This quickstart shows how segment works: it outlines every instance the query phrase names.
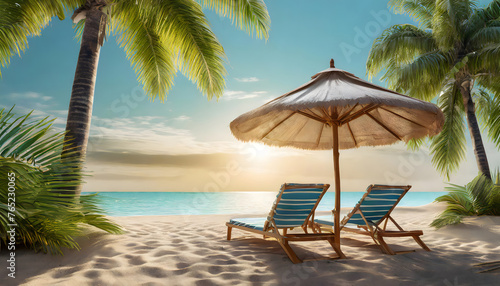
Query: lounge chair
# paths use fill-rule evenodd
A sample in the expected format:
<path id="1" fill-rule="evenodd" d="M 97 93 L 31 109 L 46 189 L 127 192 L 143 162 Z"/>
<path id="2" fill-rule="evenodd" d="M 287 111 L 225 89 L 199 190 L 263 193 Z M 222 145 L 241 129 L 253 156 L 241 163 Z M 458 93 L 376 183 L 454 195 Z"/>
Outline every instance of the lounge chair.
<path id="1" fill-rule="evenodd" d="M 411 236 L 425 251 L 431 251 L 419 237 L 424 233 L 420 230 L 405 231 L 391 216 L 391 213 L 399 202 L 409 190 L 412 186 L 370 185 L 363 196 L 357 204 L 343 219 L 340 224 L 341 231 L 342 230 L 371 236 L 375 243 L 381 248 L 382 252 L 393 255 L 399 253 L 410 252 L 408 251 L 402 251 L 396 252 L 391 249 L 384 240 L 385 237 L 404 237 Z M 311 225 L 315 233 L 322 233 L 321 228 L 329 230 L 333 227 L 333 221 L 329 218 L 317 217 Z M 395 225 L 398 230 L 392 231 L 386 230 L 387 224 L 389 220 Z M 358 228 L 347 227 L 346 224 L 354 225 Z"/>
<path id="2" fill-rule="evenodd" d="M 317 184 L 283 184 L 279 192 L 272 208 L 267 218 L 246 218 L 232 219 L 225 224 L 228 228 L 227 233 L 227 240 L 231 240 L 231 234 L 232 228 L 236 228 L 247 231 L 263 235 L 264 238 L 269 237 L 275 238 L 293 263 L 301 263 L 302 261 L 290 246 L 288 241 L 303 241 L 326 240 L 332 245 L 339 258 L 345 258 L 344 254 L 335 246 L 334 241 L 335 237 L 333 233 L 309 233 L 307 227 L 314 218 L 314 212 L 319 202 L 329 187 L 329 185 Z M 297 227 L 301 227 L 304 233 L 287 233 L 287 230 Z"/>

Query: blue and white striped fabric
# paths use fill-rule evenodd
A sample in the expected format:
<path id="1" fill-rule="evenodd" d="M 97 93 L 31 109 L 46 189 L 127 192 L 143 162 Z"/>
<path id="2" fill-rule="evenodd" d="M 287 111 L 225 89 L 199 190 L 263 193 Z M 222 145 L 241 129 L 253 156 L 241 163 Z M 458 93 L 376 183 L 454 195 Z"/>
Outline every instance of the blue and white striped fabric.
<path id="1" fill-rule="evenodd" d="M 309 186 L 311 185 L 297 184 L 287 184 L 287 186 L 292 186 L 296 188 L 284 190 L 279 201 L 274 203 L 274 212 L 272 216 L 278 228 L 289 228 L 302 226 L 314 207 L 317 203 L 319 198 L 323 192 L 323 185 L 318 185 L 318 188 L 301 188 L 301 186 Z M 266 220 L 266 218 L 238 218 L 236 219 L 231 219 L 230 223 L 255 229 L 262 230 Z M 271 214 L 267 219 L 271 220 Z M 281 192 L 277 196 L 277 200 L 281 193 Z"/>
<path id="2" fill-rule="evenodd" d="M 378 188 L 374 186 L 369 194 L 364 199 L 361 203 L 360 208 L 368 222 L 373 225 L 377 225 L 380 221 L 391 209 L 406 190 L 402 188 Z M 367 225 L 360 214 L 353 214 L 349 220 L 345 224 Z M 333 219 L 330 217 L 322 216 L 316 218 L 315 222 L 326 225 L 330 225 L 333 226 Z"/>
<path id="3" fill-rule="evenodd" d="M 378 224 L 381 219 L 387 214 L 396 203 L 401 196 L 405 191 L 405 189 L 397 188 L 387 188 L 385 189 L 372 189 L 368 196 L 361 202 L 360 209 L 365 217 L 369 223 Z M 360 225 L 365 225 L 364 221 L 360 214 L 353 214 L 347 223 L 355 224 Z"/>
<path id="4" fill-rule="evenodd" d="M 317 188 L 300 188 L 301 185 L 297 184 L 289 184 L 289 186 L 293 186 L 298 188 L 284 190 L 282 195 L 275 209 L 273 217 L 277 227 L 280 228 L 297 227 L 303 225 L 305 221 L 318 201 L 319 198 L 323 192 L 323 187 Z"/>
<path id="5" fill-rule="evenodd" d="M 261 218 L 243 218 L 231 219 L 230 222 L 232 224 L 246 227 L 262 231 L 265 223 L 266 222 L 266 218 L 259 217 Z"/>

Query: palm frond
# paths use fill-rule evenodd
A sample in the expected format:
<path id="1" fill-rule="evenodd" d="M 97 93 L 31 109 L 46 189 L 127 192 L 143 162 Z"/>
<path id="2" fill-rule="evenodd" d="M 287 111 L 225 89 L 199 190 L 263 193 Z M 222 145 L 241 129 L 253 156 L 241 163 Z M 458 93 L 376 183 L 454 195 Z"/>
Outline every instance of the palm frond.
<path id="1" fill-rule="evenodd" d="M 464 217 L 466 217 L 466 216 L 450 211 L 446 210 L 442 213 L 435 219 L 431 222 L 430 226 L 434 227 L 438 229 L 448 225 L 453 225 L 461 223 Z"/>
<path id="2" fill-rule="evenodd" d="M 0 115 L 0 156 L 14 158 L 18 160 L 25 160 L 25 162 L 42 168 L 47 167 L 47 162 L 54 158 L 54 153 L 56 153 L 62 148 L 63 144 L 62 140 L 63 134 L 56 134 L 51 137 L 49 132 L 53 120 L 45 119 L 29 121 L 31 113 L 11 120 L 14 115 L 11 110 L 7 112 L 3 109 Z"/>
<path id="3" fill-rule="evenodd" d="M 466 49 L 472 51 L 479 50 L 486 46 L 498 44 L 500 41 L 500 23 L 495 22 L 495 26 L 487 26 L 480 29 L 473 34 L 471 38 L 466 40 Z"/>
<path id="4" fill-rule="evenodd" d="M 147 9 L 152 10 L 153 6 L 147 7 L 137 5 L 135 1 L 122 1 L 112 7 L 112 22 L 111 27 L 112 31 L 118 34 L 117 40 L 121 47 L 124 47 L 127 56 L 130 61 L 139 80 L 143 85 L 148 94 L 153 100 L 157 97 L 163 102 L 166 97 L 166 93 L 172 88 L 176 70 L 174 63 L 174 56 L 173 51 L 166 48 L 162 37 L 158 32 L 156 25 L 159 20 L 155 14 L 150 11 L 142 11 Z"/>
<path id="5" fill-rule="evenodd" d="M 406 14 L 410 16 L 414 20 L 419 23 L 419 27 L 430 30 L 433 16 L 433 12 L 435 8 L 435 0 L 390 0 L 389 5 L 393 10 L 396 14 Z"/>
<path id="6" fill-rule="evenodd" d="M 485 73 L 476 74 L 475 81 L 476 85 L 481 88 L 487 89 L 492 95 L 498 98 L 500 98 L 500 73 L 492 73 L 485 71 L 483 72 Z"/>
<path id="7" fill-rule="evenodd" d="M 222 95 L 225 85 L 224 76 L 227 74 L 224 66 L 225 54 L 223 48 L 212 31 L 200 5 L 192 0 L 172 0 L 170 1 L 159 1 L 154 8 L 154 12 L 158 14 L 158 19 L 162 19 L 157 24 L 158 30 L 160 35 L 164 41 L 174 52 L 177 60 L 176 65 L 183 74 L 197 85 L 198 89 L 206 95 L 210 99 L 214 96 L 218 97 Z"/>
<path id="8" fill-rule="evenodd" d="M 119 38 L 120 43 L 124 46 L 135 67 L 141 81 L 152 98 L 159 97 L 161 101 L 172 84 L 173 78 L 177 69 L 197 85 L 198 89 L 210 98 L 222 95 L 225 84 L 224 77 L 226 73 L 224 66 L 225 53 L 222 47 L 211 30 L 200 5 L 192 0 L 173 0 L 169 1 L 151 0 L 125 0 L 119 2 L 111 8 L 112 26 L 115 33 L 122 34 Z"/>
<path id="9" fill-rule="evenodd" d="M 412 25 L 407 24 L 403 25 L 396 25 L 384 31 L 380 37 L 376 38 L 369 53 L 366 65 L 368 75 L 370 78 L 377 74 L 390 63 L 391 63 L 397 66 L 410 63 L 419 55 L 435 51 L 437 47 L 431 33 L 422 30 Z"/>
<path id="10" fill-rule="evenodd" d="M 500 170 L 497 170 L 493 176 L 492 180 L 493 184 L 489 193 L 490 193 L 489 200 L 489 215 L 500 216 Z"/>
<path id="11" fill-rule="evenodd" d="M 67 0 L 63 1 L 57 0 L 47 0 L 43 1 L 31 0 L 21 0 L 17 1 L 0 1 L 0 37 L 2 40 L 0 44 L 0 63 L 1 67 L 5 67 L 9 65 L 11 57 L 16 54 L 20 56 L 28 46 L 28 37 L 39 36 L 42 29 L 46 27 L 50 21 L 52 17 L 57 16 L 61 19 L 64 19 L 66 11 L 76 8 L 86 0 Z"/>
<path id="12" fill-rule="evenodd" d="M 500 74 L 500 66 L 498 63 L 500 60 L 500 43 L 497 42 L 484 46 L 481 48 L 472 52 L 467 55 L 469 61 L 467 65 L 471 73 L 476 74 Z"/>
<path id="13" fill-rule="evenodd" d="M 480 215 L 500 215 L 500 173 L 498 170 L 492 180 L 482 174 L 478 175 L 469 183 L 465 186 L 461 186 L 450 184 L 452 186 L 445 188 L 449 193 L 439 197 L 434 201 L 447 203 L 445 211 L 438 216 L 430 225 L 437 228 L 449 225 L 461 223 L 462 219 L 467 216 Z"/>
<path id="14" fill-rule="evenodd" d="M 74 39 L 75 39 L 79 42 L 81 42 L 81 39 L 82 37 L 85 24 L 85 19 L 82 20 L 75 24 L 73 24 L 73 28 L 75 32 L 75 34 Z M 109 30 L 111 29 L 106 29 Z"/>
<path id="15" fill-rule="evenodd" d="M 462 23 L 468 19 L 472 15 L 475 4 L 473 1 L 463 0 L 436 0 L 435 4 L 435 8 L 433 12 L 432 25 L 432 29 L 433 35 L 440 49 L 446 52 L 455 48 L 455 45 L 461 41 L 462 37 Z"/>
<path id="16" fill-rule="evenodd" d="M 434 227 L 439 228 L 443 227 L 447 225 L 452 225 L 456 224 L 461 223 L 463 218 L 467 216 L 475 215 L 476 214 L 474 209 L 472 200 L 469 193 L 466 188 L 466 187 L 450 184 L 452 186 L 444 188 L 450 193 L 436 198 L 435 202 L 442 202 L 447 203 L 446 209 L 435 219 L 431 222 L 430 226 Z"/>
<path id="17" fill-rule="evenodd" d="M 476 214 L 474 207 L 473 202 L 468 191 L 466 187 L 452 184 L 449 185 L 451 186 L 444 189 L 450 193 L 439 197 L 434 200 L 437 202 L 444 202 L 448 203 L 447 209 L 461 215 L 472 215 Z"/>
<path id="18" fill-rule="evenodd" d="M 412 151 L 418 151 L 422 145 L 425 145 L 428 141 L 428 139 L 426 138 L 417 138 L 419 139 L 413 138 L 415 139 L 411 139 L 407 142 L 406 143 L 407 148 Z"/>
<path id="19" fill-rule="evenodd" d="M 475 9 L 474 11 L 468 20 L 466 20 L 464 24 L 465 28 L 464 32 L 465 40 L 473 36 L 477 33 L 477 31 L 485 27 L 492 26 L 499 26 L 495 22 L 499 21 L 500 13 L 500 0 L 492 0 L 485 8 Z"/>
<path id="20" fill-rule="evenodd" d="M 479 116 L 480 120 L 483 125 L 485 130 L 487 130 L 488 137 L 496 144 L 496 147 L 500 149 L 500 96 L 492 96 L 482 89 L 481 88 L 478 92 L 476 103 L 476 110 Z"/>
<path id="21" fill-rule="evenodd" d="M 472 203 L 475 211 L 478 215 L 486 215 L 490 213 L 490 197 L 491 193 L 490 192 L 493 186 L 492 180 L 483 175 L 480 175 L 475 178 L 469 183 L 467 184 L 466 188 L 469 195 L 472 199 Z"/>
<path id="22" fill-rule="evenodd" d="M 121 233 L 121 228 L 104 217 L 93 196 L 81 196 L 80 200 L 74 196 L 72 191 L 74 187 L 80 184 L 84 175 L 81 171 L 81 161 L 69 152 L 64 156 L 61 155 L 64 144 L 62 133 L 54 133 L 51 127 L 51 120 L 46 119 L 33 119 L 30 114 L 22 116 L 15 116 L 12 110 L 1 109 L 0 115 L 0 184 L 7 187 L 9 182 L 15 181 L 15 199 L 16 209 L 14 213 L 8 204 L 9 192 L 7 188 L 0 188 L 0 244 L 6 244 L 8 239 L 6 231 L 10 228 L 9 224 L 16 223 L 16 235 L 19 239 L 16 243 L 21 243 L 37 251 L 56 253 L 62 253 L 60 248 L 80 248 L 74 238 L 83 234 L 82 224 L 91 225 L 111 233 Z"/>
<path id="23" fill-rule="evenodd" d="M 251 35 L 255 33 L 258 38 L 263 38 L 268 39 L 271 21 L 264 1 L 260 0 L 198 0 L 204 8 L 206 7 L 215 11 L 220 15 L 224 17 L 229 17 L 233 22 L 237 26 Z"/>
<path id="24" fill-rule="evenodd" d="M 439 51 L 424 54 L 418 57 L 412 63 L 397 66 L 392 63 L 388 64 L 386 71 L 382 79 L 387 81 L 389 87 L 397 91 L 405 93 L 413 97 L 429 101 L 436 97 L 445 85 L 451 70 L 454 56 L 450 53 L 444 53 Z"/>
<path id="25" fill-rule="evenodd" d="M 455 83 L 450 83 L 440 96 L 438 103 L 444 114 L 445 118 L 443 129 L 440 133 L 431 139 L 431 146 L 432 162 L 436 169 L 449 179 L 449 175 L 458 168 L 461 161 L 465 158 L 466 150 L 465 126 L 464 117 L 464 110 L 463 103 L 459 89 Z"/>

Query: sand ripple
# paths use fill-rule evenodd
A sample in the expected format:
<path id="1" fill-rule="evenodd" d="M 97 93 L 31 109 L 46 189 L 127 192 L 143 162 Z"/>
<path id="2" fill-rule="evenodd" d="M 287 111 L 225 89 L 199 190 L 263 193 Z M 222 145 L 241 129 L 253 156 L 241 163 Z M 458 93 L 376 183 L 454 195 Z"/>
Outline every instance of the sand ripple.
<path id="1" fill-rule="evenodd" d="M 16 253 L 18 274 L 15 281 L 7 279 L 5 267 L 0 267 L 0 285 L 197 285 L 333 285 L 454 285 L 495 285 L 500 278 L 499 274 L 477 274 L 473 264 L 500 259 L 500 218 L 474 218 L 459 226 L 433 230 L 427 226 L 439 209 L 418 207 L 420 208 L 399 208 L 393 213 L 396 220 L 404 227 L 410 229 L 423 229 L 425 234 L 422 238 L 433 251 L 429 252 L 421 251 L 395 256 L 383 255 L 370 238 L 353 234 L 342 234 L 343 249 L 349 260 L 317 260 L 295 265 L 289 261 L 277 243 L 271 239 L 263 240 L 259 236 L 233 229 L 233 241 L 225 241 L 226 228 L 223 224 L 230 216 L 165 216 L 113 218 L 127 228 L 127 234 L 116 236 L 96 232 L 81 240 L 82 251 L 65 251 L 64 257 L 38 254 L 19 249 Z M 325 242 L 292 243 L 300 257 L 317 258 L 333 254 L 331 247 Z M 406 250 L 419 248 L 411 238 L 399 239 L 388 239 L 388 243 L 396 250 Z"/>

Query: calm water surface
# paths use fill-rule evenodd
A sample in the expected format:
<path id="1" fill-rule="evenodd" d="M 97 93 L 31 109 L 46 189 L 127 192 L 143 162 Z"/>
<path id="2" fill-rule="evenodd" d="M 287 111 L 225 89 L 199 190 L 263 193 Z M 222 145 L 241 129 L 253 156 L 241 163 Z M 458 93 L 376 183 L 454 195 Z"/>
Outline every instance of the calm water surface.
<path id="1" fill-rule="evenodd" d="M 101 202 L 101 207 L 105 210 L 108 215 L 115 216 L 167 215 L 195 215 L 218 214 L 264 214 L 269 211 L 276 196 L 276 192 L 102 192 L 98 194 Z M 418 206 L 431 203 L 437 197 L 447 192 L 408 192 L 397 206 Z M 341 207 L 353 207 L 365 192 L 343 192 L 341 195 Z M 327 192 L 318 206 L 318 211 L 328 211 L 334 208 L 334 192 Z"/>

